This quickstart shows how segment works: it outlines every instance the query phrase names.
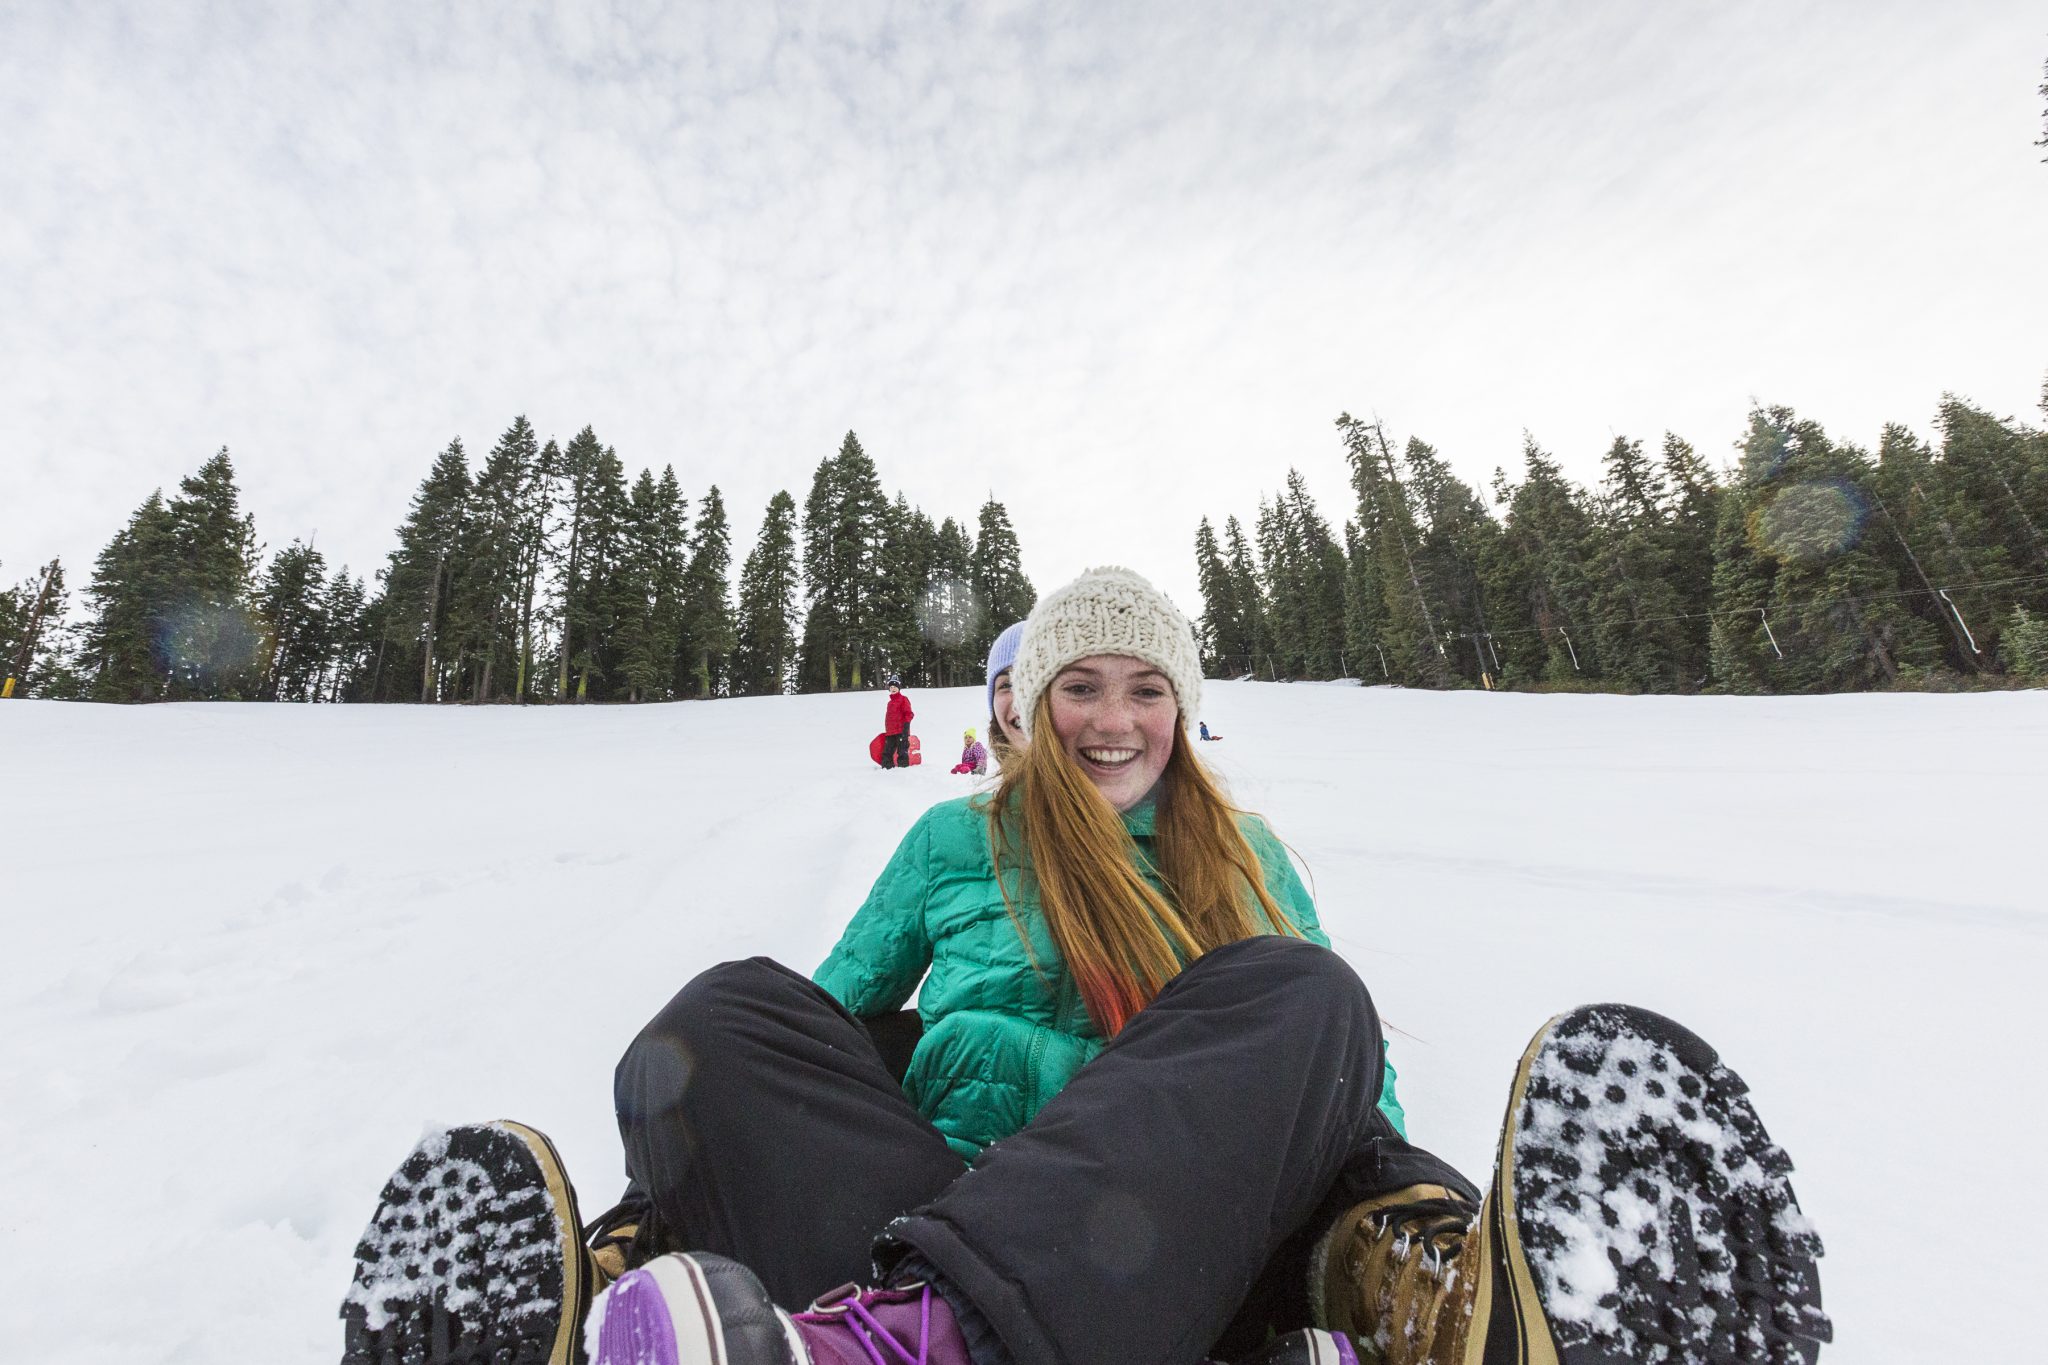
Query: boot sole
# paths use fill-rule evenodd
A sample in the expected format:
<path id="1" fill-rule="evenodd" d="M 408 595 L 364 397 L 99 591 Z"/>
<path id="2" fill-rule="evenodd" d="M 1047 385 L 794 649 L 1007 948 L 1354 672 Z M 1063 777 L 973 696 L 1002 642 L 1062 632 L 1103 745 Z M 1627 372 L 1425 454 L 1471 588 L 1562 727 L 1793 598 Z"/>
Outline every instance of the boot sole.
<path id="1" fill-rule="evenodd" d="M 757 1276 L 738 1263 L 712 1253 L 674 1253 L 655 1258 L 609 1286 L 593 1308 L 587 1325 L 586 1345 L 591 1365 L 801 1365 L 811 1359 L 790 1318 L 777 1310 Z"/>
<path id="2" fill-rule="evenodd" d="M 580 1328 L 593 1292 L 574 1192 L 553 1144 L 537 1131 L 514 1122 L 456 1127 L 422 1141 L 385 1185 L 377 1210 L 356 1250 L 356 1269 L 340 1313 L 344 1323 L 343 1365 L 582 1365 Z"/>
<path id="3" fill-rule="evenodd" d="M 1558 1015 L 1537 1033 L 1522 1058 L 1508 1104 L 1492 1187 L 1479 1228 L 1483 1261 L 1465 1365 L 1625 1365 L 1646 1360 L 1678 1365 L 1812 1365 L 1832 1330 L 1820 1307 L 1819 1240 L 1800 1211 L 1789 1183 L 1790 1161 L 1769 1139 L 1746 1096 L 1747 1087 L 1702 1039 L 1669 1019 L 1634 1007 L 1600 1004 Z"/>

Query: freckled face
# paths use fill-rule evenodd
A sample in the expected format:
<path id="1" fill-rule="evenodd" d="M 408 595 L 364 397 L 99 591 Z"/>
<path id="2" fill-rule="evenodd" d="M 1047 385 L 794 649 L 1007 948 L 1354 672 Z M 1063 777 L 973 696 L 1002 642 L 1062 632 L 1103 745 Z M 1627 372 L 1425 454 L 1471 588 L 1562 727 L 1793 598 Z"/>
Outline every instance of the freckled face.
<path id="1" fill-rule="evenodd" d="M 1178 739 L 1178 704 L 1166 676 L 1147 662 L 1127 656 L 1098 654 L 1075 661 L 1057 674 L 1049 690 L 1051 724 L 1057 740 L 1116 810 L 1125 811 L 1139 803 L 1155 786 Z"/>

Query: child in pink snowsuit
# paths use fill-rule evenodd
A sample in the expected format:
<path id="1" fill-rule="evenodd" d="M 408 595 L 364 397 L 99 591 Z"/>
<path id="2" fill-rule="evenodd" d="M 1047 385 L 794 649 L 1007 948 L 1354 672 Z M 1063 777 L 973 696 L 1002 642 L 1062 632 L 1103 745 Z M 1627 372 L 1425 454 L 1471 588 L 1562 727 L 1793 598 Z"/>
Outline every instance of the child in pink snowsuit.
<path id="1" fill-rule="evenodd" d="M 965 745 L 960 762 L 950 770 L 955 774 L 970 774 L 978 776 L 986 775 L 987 749 L 976 739 L 976 733 L 972 728 L 964 731 Z"/>

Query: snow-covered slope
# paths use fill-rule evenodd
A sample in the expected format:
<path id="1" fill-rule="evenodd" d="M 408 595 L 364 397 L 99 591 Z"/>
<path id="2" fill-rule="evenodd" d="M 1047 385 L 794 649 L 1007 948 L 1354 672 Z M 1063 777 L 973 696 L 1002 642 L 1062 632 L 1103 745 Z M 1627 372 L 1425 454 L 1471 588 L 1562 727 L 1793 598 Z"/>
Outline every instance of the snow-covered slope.
<path id="1" fill-rule="evenodd" d="M 967 787 L 949 774 L 951 737 L 979 719 L 979 688 L 915 696 L 932 763 L 886 774 L 865 761 L 883 707 L 874 694 L 599 710 L 0 704 L 5 969 L 0 978 L 0 1355 L 36 1362 L 316 1362 L 335 1358 L 351 1251 L 382 1181 L 427 1123 L 516 1115 L 557 1137 L 592 1213 L 623 1183 L 608 1101 L 611 1065 L 636 1026 L 700 967 L 755 952 L 813 967 L 919 809 Z M 1514 1058 L 1547 1013 L 1585 999 L 1631 998 L 1703 1032 L 1750 1081 L 1764 1119 L 1801 1164 L 1796 1187 L 1831 1248 L 1822 1270 L 1844 1361 L 2018 1360 L 2037 1348 L 2019 1313 L 2048 1274 L 2048 1196 L 2032 1170 L 2045 1117 L 2037 1055 L 2047 1035 L 2048 694 L 1759 700 L 1530 697 L 1217 683 L 1205 718 L 1226 740 L 1203 751 L 1305 858 L 1325 923 L 1390 1017 L 1413 1136 L 1483 1177 Z"/>

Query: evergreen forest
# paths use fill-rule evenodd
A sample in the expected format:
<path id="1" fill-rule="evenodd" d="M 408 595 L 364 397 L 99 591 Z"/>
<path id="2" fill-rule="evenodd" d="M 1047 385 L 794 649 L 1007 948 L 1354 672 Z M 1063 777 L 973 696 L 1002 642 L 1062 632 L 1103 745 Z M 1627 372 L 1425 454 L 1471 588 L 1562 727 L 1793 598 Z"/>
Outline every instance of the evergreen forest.
<path id="1" fill-rule="evenodd" d="M 1802 693 L 2048 683 L 2048 434 L 1950 397 L 1939 408 L 1934 442 L 1888 424 L 1873 451 L 1840 441 L 1787 407 L 1756 407 L 1729 466 L 1718 469 L 1683 438 L 1614 438 L 1595 488 L 1566 479 L 1556 458 L 1525 435 L 1520 467 L 1475 490 L 1423 439 L 1391 440 L 1379 424 L 1341 415 L 1337 432 L 1355 500 L 1340 524 L 1322 514 L 1297 470 L 1247 519 L 1202 520 L 1195 537 L 1204 667 L 1212 677 L 1357 680 L 1413 686 L 1675 693 Z M 168 495 L 152 491 L 98 554 L 74 617 L 64 565 L 54 560 L 0 595 L 0 664 L 12 695 L 116 701 L 635 702 L 872 688 L 891 672 L 913 687 L 975 684 L 992 637 L 1036 602 L 1007 509 L 991 496 L 971 525 L 891 497 L 854 432 L 818 464 L 803 502 L 777 491 L 736 573 L 729 514 L 717 485 L 687 497 L 672 466 L 634 476 L 591 428 L 543 443 L 522 415 L 478 463 L 456 439 L 431 460 L 373 582 L 331 566 L 309 540 L 266 554 L 223 448 Z"/>
<path id="2" fill-rule="evenodd" d="M 1525 435 L 1519 471 L 1497 470 L 1486 496 L 1456 476 L 1432 446 L 1412 437 L 1397 449 L 1379 424 L 1344 415 L 1336 422 L 1356 501 L 1339 530 L 1316 507 L 1296 470 L 1246 524 L 1227 515 L 1220 535 L 1206 517 L 1195 533 L 1204 664 L 1210 676 L 1357 680 L 1398 685 L 1669 693 L 1817 693 L 1896 688 L 1938 689 L 2048 681 L 2048 435 L 1949 397 L 1939 408 L 1937 444 L 1887 424 L 1874 452 L 1835 440 L 1787 407 L 1754 408 L 1730 469 L 1718 473 L 1689 442 L 1667 433 L 1658 449 L 1619 435 L 1604 454 L 1602 481 L 1590 490 L 1565 478 L 1556 459 Z"/>
<path id="3" fill-rule="evenodd" d="M 478 464 L 457 438 L 434 457 L 396 531 L 396 547 L 370 584 L 302 539 L 266 556 L 224 448 L 181 482 L 174 496 L 152 491 L 100 552 L 84 589 L 83 620 L 72 622 L 63 565 L 55 560 L 0 596 L 0 660 L 12 695 L 125 702 L 205 700 L 316 702 L 637 702 L 868 688 L 893 672 L 911 686 L 977 682 L 989 643 L 1036 602 L 1006 508 L 991 496 L 971 526 L 885 495 L 875 466 L 852 431 L 817 468 L 801 510 L 788 491 L 774 493 L 735 580 L 730 515 L 715 483 L 692 502 L 671 467 L 630 478 L 618 454 L 587 426 L 567 442 L 543 441 L 521 415 Z"/>

